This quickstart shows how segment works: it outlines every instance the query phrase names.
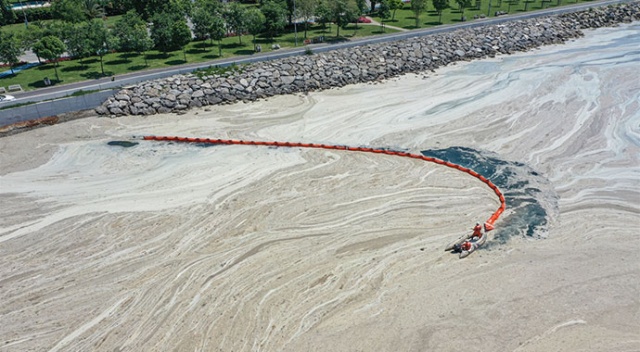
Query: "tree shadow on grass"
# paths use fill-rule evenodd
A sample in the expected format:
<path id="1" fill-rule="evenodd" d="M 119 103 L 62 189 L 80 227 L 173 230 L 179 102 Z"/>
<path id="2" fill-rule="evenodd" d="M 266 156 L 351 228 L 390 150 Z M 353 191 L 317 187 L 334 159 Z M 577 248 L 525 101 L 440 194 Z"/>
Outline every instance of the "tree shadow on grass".
<path id="1" fill-rule="evenodd" d="M 117 56 L 122 59 L 128 59 L 140 56 L 141 55 L 140 53 L 132 52 L 126 52 L 121 54 Z"/>
<path id="2" fill-rule="evenodd" d="M 199 55 L 210 50 L 213 47 L 209 46 L 205 49 L 200 49 L 192 48 L 188 50 L 184 51 L 188 54 Z"/>
<path id="3" fill-rule="evenodd" d="M 234 51 L 233 50 L 233 54 L 236 55 L 252 55 L 254 52 L 254 50 L 250 49 L 242 49 Z"/>
<path id="4" fill-rule="evenodd" d="M 222 57 L 216 54 L 209 54 L 207 55 L 203 55 L 202 58 L 207 59 L 218 59 Z"/>
<path id="5" fill-rule="evenodd" d="M 104 65 L 121 65 L 130 63 L 133 61 L 126 59 L 114 59 L 116 60 L 112 60 L 106 61 L 105 60 Z"/>
<path id="6" fill-rule="evenodd" d="M 349 39 L 343 36 L 339 36 L 341 37 L 325 37 L 325 42 L 332 44 L 340 43 L 349 41 Z"/>
<path id="7" fill-rule="evenodd" d="M 206 50 L 206 49 L 211 47 L 211 44 L 204 41 L 200 41 L 193 44 L 193 48 L 198 49 Z"/>
<path id="8" fill-rule="evenodd" d="M 53 64 L 42 64 L 44 65 L 37 66 L 31 69 L 39 71 L 42 71 L 53 70 Z"/>
<path id="9" fill-rule="evenodd" d="M 105 72 L 104 76 L 101 72 L 93 71 L 92 72 L 88 72 L 80 74 L 80 76 L 81 76 L 88 79 L 97 79 L 108 76 L 112 76 L 114 73 L 110 71 L 105 71 Z"/>
<path id="10" fill-rule="evenodd" d="M 76 65 L 72 66 L 67 66 L 60 68 L 60 71 L 65 72 L 73 72 L 84 71 L 88 69 L 89 68 L 85 65 Z"/>
<path id="11" fill-rule="evenodd" d="M 424 24 L 428 26 L 437 26 L 443 24 L 437 21 L 432 21 L 430 22 L 425 22 Z"/>
<path id="12" fill-rule="evenodd" d="M 39 80 L 28 83 L 27 86 L 28 86 L 35 89 L 47 87 L 44 83 L 44 81 L 42 80 Z M 53 84 L 54 81 L 55 80 L 51 80 Z"/>
<path id="13" fill-rule="evenodd" d="M 166 59 L 170 57 L 170 55 L 168 54 L 162 53 L 159 53 L 155 54 L 147 54 L 146 57 L 149 60 L 153 60 Z"/>
<path id="14" fill-rule="evenodd" d="M 223 44 L 223 49 L 227 49 L 230 50 L 238 48 L 246 48 L 248 43 L 244 42 L 242 44 L 235 42 L 233 43 L 232 43 Z M 250 45 L 250 42 L 249 43 Z"/>
<path id="15" fill-rule="evenodd" d="M 170 65 L 179 65 L 187 63 L 185 60 L 181 59 L 177 59 L 173 60 L 165 61 L 165 64 Z"/>
<path id="16" fill-rule="evenodd" d="M 136 71 L 143 70 L 147 68 L 147 66 L 143 64 L 139 65 L 136 65 L 127 67 L 126 69 L 129 71 Z"/>

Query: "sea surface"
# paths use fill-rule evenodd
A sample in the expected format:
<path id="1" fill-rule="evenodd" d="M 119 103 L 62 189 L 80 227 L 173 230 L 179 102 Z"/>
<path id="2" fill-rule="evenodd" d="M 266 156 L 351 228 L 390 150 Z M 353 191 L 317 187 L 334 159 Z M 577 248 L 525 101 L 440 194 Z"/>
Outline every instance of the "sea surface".
<path id="1" fill-rule="evenodd" d="M 523 53 L 452 65 L 432 72 L 382 82 L 190 111 L 183 115 L 130 116 L 113 119 L 92 117 L 0 138 L 0 349 L 8 351 L 426 351 L 460 350 L 462 340 L 474 342 L 463 347 L 470 351 L 580 351 L 640 351 L 638 330 L 640 170 L 640 23 L 586 32 L 584 38 Z M 485 221 L 500 205 L 493 191 L 480 181 L 454 169 L 413 159 L 368 153 L 236 145 L 205 148 L 190 144 L 144 141 L 130 137 L 145 135 L 283 141 L 384 148 L 436 156 L 473 169 L 492 180 L 505 194 L 507 206 L 485 248 L 462 260 L 443 250 L 447 244 L 471 230 L 476 221 Z"/>
<path id="2" fill-rule="evenodd" d="M 622 66 L 637 66 L 637 74 L 622 78 L 636 83 L 635 95 L 636 103 L 640 101 L 640 23 L 618 27 L 602 29 L 598 35 L 580 45 L 571 45 L 553 52 L 551 59 L 548 53 L 543 52 L 538 55 L 534 52 L 510 57 L 501 57 L 499 61 L 489 60 L 478 61 L 467 64 L 462 69 L 449 72 L 450 76 L 493 78 L 493 85 L 473 94 L 450 100 L 423 113 L 427 115 L 435 114 L 473 102 L 478 102 L 484 99 L 496 99 L 496 94 L 508 99 L 510 91 L 518 92 L 530 84 L 531 89 L 535 89 L 538 73 L 543 77 L 555 71 L 562 71 L 569 79 L 573 75 L 582 77 L 587 70 L 603 71 Z M 548 224 L 558 216 L 558 197 L 551 182 L 533 167 L 524 162 L 504 159 L 498 154 L 461 146 L 453 146 L 448 148 L 421 151 L 425 155 L 440 158 L 472 169 L 489 179 L 501 189 L 505 196 L 507 207 L 512 211 L 502 219 L 499 229 L 495 231 L 494 240 L 502 243 L 514 236 L 545 237 L 548 232 Z M 637 125 L 628 132 L 634 147 L 640 147 L 640 138 Z M 522 61 L 521 55 L 526 55 L 528 60 L 540 60 L 541 65 L 518 68 Z M 635 123 L 640 122 L 640 112 L 635 114 Z M 593 92 L 595 99 L 599 93 Z"/>

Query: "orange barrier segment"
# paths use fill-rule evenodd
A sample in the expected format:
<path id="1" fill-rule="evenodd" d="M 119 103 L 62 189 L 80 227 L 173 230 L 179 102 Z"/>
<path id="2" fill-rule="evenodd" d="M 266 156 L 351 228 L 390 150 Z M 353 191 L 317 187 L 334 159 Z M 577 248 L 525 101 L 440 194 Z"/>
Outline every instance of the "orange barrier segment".
<path id="1" fill-rule="evenodd" d="M 495 192 L 500 202 L 500 206 L 490 217 L 484 224 L 485 231 L 490 231 L 494 229 L 494 224 L 506 209 L 506 201 L 504 196 L 497 186 L 488 179 L 474 171 L 468 168 L 446 161 L 431 157 L 411 153 L 364 147 L 353 147 L 333 145 L 306 143 L 279 142 L 235 140 L 209 139 L 179 137 L 157 136 L 143 136 L 143 140 L 156 141 L 174 141 L 188 143 L 203 143 L 214 144 L 237 145 L 259 145 L 287 147 L 316 148 L 364 152 L 420 159 L 453 168 L 466 173 L 478 179 L 484 183 Z"/>

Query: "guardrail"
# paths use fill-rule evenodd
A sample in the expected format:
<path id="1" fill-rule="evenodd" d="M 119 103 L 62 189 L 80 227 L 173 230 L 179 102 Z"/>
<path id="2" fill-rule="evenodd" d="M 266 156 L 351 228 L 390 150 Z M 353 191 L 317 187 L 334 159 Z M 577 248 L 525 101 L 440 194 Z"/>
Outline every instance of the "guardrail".
<path id="1" fill-rule="evenodd" d="M 57 115 L 69 112 L 89 109 L 93 109 L 98 106 L 110 96 L 116 93 L 118 89 L 114 89 L 78 96 L 70 97 L 32 104 L 4 110 L 0 110 L 0 126 L 8 125 L 29 120 Z"/>

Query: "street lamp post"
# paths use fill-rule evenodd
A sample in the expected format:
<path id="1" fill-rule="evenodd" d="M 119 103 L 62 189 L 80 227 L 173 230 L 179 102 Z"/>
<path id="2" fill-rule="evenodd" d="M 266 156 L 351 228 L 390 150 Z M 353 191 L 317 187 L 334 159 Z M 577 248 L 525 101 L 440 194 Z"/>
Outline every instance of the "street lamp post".
<path id="1" fill-rule="evenodd" d="M 296 48 L 298 44 L 297 29 L 296 10 L 296 5 L 295 0 L 293 0 L 293 12 L 294 30 L 294 42 L 295 40 L 294 46 L 296 46 Z"/>
<path id="2" fill-rule="evenodd" d="M 28 21 L 25 10 L 23 9 L 25 8 L 22 2 L 22 0 L 20 3 L 24 18 L 25 23 L 25 27 L 28 28 Z"/>

